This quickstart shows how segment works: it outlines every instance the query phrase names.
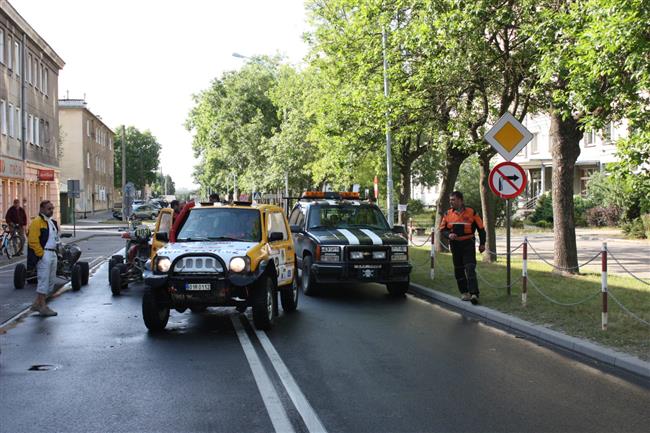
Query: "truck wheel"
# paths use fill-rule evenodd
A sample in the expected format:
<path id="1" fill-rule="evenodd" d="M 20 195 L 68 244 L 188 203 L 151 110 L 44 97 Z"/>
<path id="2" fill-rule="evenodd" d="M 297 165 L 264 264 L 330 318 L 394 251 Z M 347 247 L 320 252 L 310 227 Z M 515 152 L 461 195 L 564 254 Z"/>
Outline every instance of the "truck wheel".
<path id="1" fill-rule="evenodd" d="M 274 316 L 276 309 L 276 298 L 273 281 L 269 275 L 262 276 L 255 289 L 252 308 L 253 312 L 253 321 L 256 328 L 260 330 L 269 330 L 273 324 Z"/>
<path id="2" fill-rule="evenodd" d="M 155 293 L 149 290 L 148 290 L 143 294 L 142 307 L 143 318 L 146 328 L 153 332 L 162 331 L 167 325 L 170 313 L 169 307 L 161 305 L 157 299 Z"/>
<path id="3" fill-rule="evenodd" d="M 89 263 L 84 261 L 78 263 L 81 268 L 81 284 L 84 286 L 88 284 L 89 278 Z"/>
<path id="4" fill-rule="evenodd" d="M 24 288 L 26 280 L 26 266 L 22 263 L 20 263 L 15 266 L 14 273 L 14 285 L 16 289 L 20 289 Z"/>
<path id="5" fill-rule="evenodd" d="M 302 289 L 304 294 L 308 296 L 313 296 L 317 294 L 317 284 L 311 271 L 311 267 L 313 262 L 313 258 L 309 255 L 306 255 L 303 260 L 301 283 Z"/>
<path id="6" fill-rule="evenodd" d="M 296 310 L 298 305 L 299 289 L 296 276 L 294 274 L 294 278 L 291 285 L 288 286 L 281 289 L 281 293 L 280 298 L 282 307 L 284 312 L 288 313 L 292 312 Z"/>
<path id="7" fill-rule="evenodd" d="M 112 294 L 116 296 L 120 295 L 122 287 L 122 265 L 117 264 L 110 270 L 110 276 L 109 280 Z"/>
<path id="8" fill-rule="evenodd" d="M 409 282 L 408 280 L 404 282 L 396 282 L 387 284 L 387 289 L 390 295 L 396 297 L 404 297 L 407 292 L 409 288 Z"/>
<path id="9" fill-rule="evenodd" d="M 73 265 L 71 272 L 71 286 L 73 291 L 79 291 L 82 285 L 82 271 L 81 267 L 78 263 Z"/>

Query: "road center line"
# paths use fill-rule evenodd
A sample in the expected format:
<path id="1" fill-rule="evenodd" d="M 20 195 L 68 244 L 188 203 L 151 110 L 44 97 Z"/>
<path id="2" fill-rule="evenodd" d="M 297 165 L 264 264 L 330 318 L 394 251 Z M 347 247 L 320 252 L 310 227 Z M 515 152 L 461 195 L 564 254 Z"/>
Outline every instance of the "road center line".
<path id="1" fill-rule="evenodd" d="M 265 332 L 259 330 L 255 330 L 256 335 L 292 401 L 302 418 L 307 428 L 310 433 L 325 433 L 327 432 L 316 413 L 298 386 L 290 372 L 267 336 Z"/>
<path id="2" fill-rule="evenodd" d="M 231 320 L 252 372 L 259 391 L 271 420 L 276 433 L 295 433 L 295 430 L 291 424 L 276 390 L 273 385 L 256 352 L 251 341 L 241 323 L 238 315 L 231 315 Z"/>

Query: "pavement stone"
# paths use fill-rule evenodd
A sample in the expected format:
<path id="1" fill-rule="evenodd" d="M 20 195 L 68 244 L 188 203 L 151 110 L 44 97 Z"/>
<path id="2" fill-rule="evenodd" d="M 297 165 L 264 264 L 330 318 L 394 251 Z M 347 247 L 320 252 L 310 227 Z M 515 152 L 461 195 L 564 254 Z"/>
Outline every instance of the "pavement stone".
<path id="1" fill-rule="evenodd" d="M 507 314 L 482 306 L 474 306 L 455 297 L 412 282 L 410 288 L 412 292 L 471 313 L 480 317 L 514 330 L 598 361 L 608 365 L 613 366 L 642 377 L 650 378 L 650 363 L 628 354 L 622 353 L 595 343 L 561 333 Z"/>

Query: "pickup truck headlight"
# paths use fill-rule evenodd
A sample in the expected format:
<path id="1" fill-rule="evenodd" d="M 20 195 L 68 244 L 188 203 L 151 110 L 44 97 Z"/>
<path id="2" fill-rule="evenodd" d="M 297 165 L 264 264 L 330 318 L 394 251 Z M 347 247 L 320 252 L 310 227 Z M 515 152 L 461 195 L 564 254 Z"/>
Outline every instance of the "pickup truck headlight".
<path id="1" fill-rule="evenodd" d="M 391 248 L 391 252 L 394 253 L 402 253 L 406 254 L 408 250 L 408 246 L 404 245 L 399 245 L 401 246 L 392 246 Z"/>
<path id="2" fill-rule="evenodd" d="M 391 249 L 391 261 L 398 262 L 404 262 L 408 261 L 408 246 L 404 245 L 400 245 L 398 246 L 392 246 Z"/>
<path id="3" fill-rule="evenodd" d="M 341 246 L 334 246 L 328 245 L 330 246 L 320 246 L 320 250 L 319 259 L 320 261 L 329 262 L 340 262 L 340 256 Z"/>
<path id="4" fill-rule="evenodd" d="M 350 254 L 350 258 L 353 260 L 362 260 L 363 258 L 363 252 L 359 251 L 351 251 Z"/>
<path id="5" fill-rule="evenodd" d="M 233 257 L 230 262 L 229 267 L 230 271 L 237 273 L 243 272 L 249 269 L 250 263 L 250 259 L 247 257 Z"/>
<path id="6" fill-rule="evenodd" d="M 156 261 L 156 269 L 160 272 L 167 273 L 169 270 L 171 265 L 171 261 L 169 258 L 165 257 L 158 257 Z"/>
<path id="7" fill-rule="evenodd" d="M 384 251 L 374 251 L 372 254 L 373 259 L 378 260 L 385 260 L 386 258 L 386 252 Z"/>

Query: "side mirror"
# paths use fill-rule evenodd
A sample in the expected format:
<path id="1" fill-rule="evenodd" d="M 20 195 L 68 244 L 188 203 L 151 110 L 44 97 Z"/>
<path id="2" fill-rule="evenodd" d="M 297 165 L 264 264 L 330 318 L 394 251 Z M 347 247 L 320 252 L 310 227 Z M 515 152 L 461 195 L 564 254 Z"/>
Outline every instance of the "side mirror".
<path id="1" fill-rule="evenodd" d="M 161 242 L 165 242 L 165 243 L 169 242 L 169 236 L 167 232 L 159 232 L 161 233 L 156 233 L 156 240 Z"/>
<path id="2" fill-rule="evenodd" d="M 290 227 L 290 231 L 293 233 L 302 233 L 303 231 L 302 227 L 298 225 L 291 225 Z"/>
<path id="3" fill-rule="evenodd" d="M 395 225 L 391 230 L 392 233 L 398 234 L 406 236 L 407 234 L 406 228 L 402 225 Z"/>
<path id="4" fill-rule="evenodd" d="M 280 232 L 271 232 L 269 236 L 269 242 L 281 241 L 284 237 L 282 233 Z"/>
<path id="5" fill-rule="evenodd" d="M 62 238 L 71 238 L 72 236 L 72 234 L 70 233 L 61 233 L 60 236 Z"/>

